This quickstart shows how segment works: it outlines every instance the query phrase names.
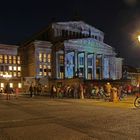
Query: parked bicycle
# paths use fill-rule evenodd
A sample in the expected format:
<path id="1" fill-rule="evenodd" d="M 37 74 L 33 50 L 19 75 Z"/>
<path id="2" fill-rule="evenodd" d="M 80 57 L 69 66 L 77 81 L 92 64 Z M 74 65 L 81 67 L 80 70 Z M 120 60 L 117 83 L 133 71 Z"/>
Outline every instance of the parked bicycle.
<path id="1" fill-rule="evenodd" d="M 134 105 L 136 108 L 140 108 L 140 93 L 136 94 L 136 97 L 134 101 Z"/>

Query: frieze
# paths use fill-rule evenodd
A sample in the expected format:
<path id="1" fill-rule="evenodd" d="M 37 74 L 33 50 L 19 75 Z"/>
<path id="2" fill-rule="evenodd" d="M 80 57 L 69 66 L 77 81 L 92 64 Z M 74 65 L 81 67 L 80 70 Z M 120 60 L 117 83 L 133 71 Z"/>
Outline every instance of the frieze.
<path id="1" fill-rule="evenodd" d="M 77 48 L 79 50 L 83 50 L 89 52 L 95 52 L 107 54 L 111 54 L 116 55 L 115 51 L 114 53 L 114 48 L 113 48 L 110 46 L 104 43 L 99 42 L 94 39 L 76 39 L 72 40 L 68 40 L 64 42 L 65 49 L 67 46 L 71 46 L 74 50 L 75 47 L 75 49 Z"/>

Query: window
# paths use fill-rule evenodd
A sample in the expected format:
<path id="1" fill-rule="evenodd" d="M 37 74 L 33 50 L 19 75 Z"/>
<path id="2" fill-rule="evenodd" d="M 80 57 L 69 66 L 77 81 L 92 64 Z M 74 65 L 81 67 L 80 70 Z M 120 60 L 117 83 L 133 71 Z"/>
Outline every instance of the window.
<path id="1" fill-rule="evenodd" d="M 51 60 L 51 54 L 48 54 L 48 61 L 50 64 Z"/>
<path id="2" fill-rule="evenodd" d="M 5 67 L 5 71 L 8 71 L 9 69 L 7 65 Z"/>
<path id="3" fill-rule="evenodd" d="M 16 73 L 18 74 L 18 77 L 21 77 L 21 72 Z"/>
<path id="4" fill-rule="evenodd" d="M 12 62 L 12 56 L 11 55 L 7 56 L 9 57 L 9 64 L 13 63 Z"/>
<path id="5" fill-rule="evenodd" d="M 3 76 L 3 71 L 0 71 L 0 76 Z"/>
<path id="6" fill-rule="evenodd" d="M 42 75 L 43 73 L 42 74 L 43 70 L 42 65 L 40 65 L 39 68 L 39 75 Z"/>
<path id="7" fill-rule="evenodd" d="M 39 61 L 42 62 L 42 53 L 39 53 Z"/>
<path id="8" fill-rule="evenodd" d="M 13 89 L 13 83 L 9 83 L 11 89 L 12 87 Z"/>
<path id="9" fill-rule="evenodd" d="M 80 65 L 84 65 L 84 57 L 80 57 L 79 59 L 80 63 L 79 61 Z"/>
<path id="10" fill-rule="evenodd" d="M 101 58 L 96 58 L 96 65 L 97 67 L 101 66 Z"/>
<path id="11" fill-rule="evenodd" d="M 64 64 L 64 57 L 65 56 L 61 55 L 59 57 L 60 64 Z"/>
<path id="12" fill-rule="evenodd" d="M 15 72 L 13 72 L 13 76 L 16 77 L 17 75 L 17 73 Z"/>
<path id="13" fill-rule="evenodd" d="M 60 66 L 60 74 L 59 74 L 61 79 L 65 78 L 64 77 L 64 66 Z"/>
<path id="14" fill-rule="evenodd" d="M 51 67 L 52 66 L 48 65 L 48 69 L 51 69 Z"/>
<path id="15" fill-rule="evenodd" d="M 18 88 L 22 88 L 22 83 L 18 83 Z"/>
<path id="16" fill-rule="evenodd" d="M 16 64 L 16 56 L 13 56 L 13 64 Z"/>
<path id="17" fill-rule="evenodd" d="M 19 65 L 18 67 L 18 71 L 21 71 L 21 67 Z"/>
<path id="18" fill-rule="evenodd" d="M 16 71 L 17 69 L 16 65 L 15 67 L 14 65 L 13 70 Z"/>
<path id="19" fill-rule="evenodd" d="M 8 60 L 6 59 L 8 59 L 6 54 L 5 56 L 4 54 L 4 63 L 8 63 Z"/>
<path id="20" fill-rule="evenodd" d="M 90 68 L 88 68 L 88 79 L 90 79 L 91 81 L 92 77 L 92 69 Z"/>
<path id="21" fill-rule="evenodd" d="M 20 57 L 21 56 L 17 56 L 17 64 L 21 64 Z"/>
<path id="22" fill-rule="evenodd" d="M 47 67 L 48 66 L 44 65 L 44 76 L 48 75 L 47 74 Z"/>
<path id="23" fill-rule="evenodd" d="M 12 75 L 12 72 L 10 70 L 9 75 L 13 76 Z"/>
<path id="24" fill-rule="evenodd" d="M 4 66 L 2 66 L 4 65 L 0 66 L 0 71 L 4 71 Z"/>
<path id="25" fill-rule="evenodd" d="M 3 55 L 0 55 L 0 63 L 3 63 Z"/>
<path id="26" fill-rule="evenodd" d="M 4 83 L 2 83 L 0 84 L 1 88 L 4 88 Z"/>
<path id="27" fill-rule="evenodd" d="M 88 60 L 88 66 L 92 66 L 92 58 L 88 58 L 87 62 Z"/>
<path id="28" fill-rule="evenodd" d="M 12 66 L 9 66 L 9 71 L 12 71 Z"/>
<path id="29" fill-rule="evenodd" d="M 43 54 L 43 62 L 46 62 L 47 61 L 46 54 Z"/>

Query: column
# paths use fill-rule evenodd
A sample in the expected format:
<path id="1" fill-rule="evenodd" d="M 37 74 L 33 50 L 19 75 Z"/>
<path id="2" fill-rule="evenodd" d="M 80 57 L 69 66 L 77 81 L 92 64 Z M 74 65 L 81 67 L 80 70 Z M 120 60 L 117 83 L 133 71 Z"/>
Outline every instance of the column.
<path id="1" fill-rule="evenodd" d="M 87 62 L 88 64 L 87 59 L 87 52 L 84 52 L 84 79 L 87 79 Z"/>
<path id="2" fill-rule="evenodd" d="M 96 54 L 93 54 L 93 79 L 96 79 Z"/>
<path id="3" fill-rule="evenodd" d="M 67 65 L 67 53 L 64 49 L 64 80 L 66 77 Z"/>
<path id="4" fill-rule="evenodd" d="M 104 79 L 104 54 L 102 54 L 102 60 L 101 64 L 102 62 L 101 71 L 101 79 Z"/>
<path id="5" fill-rule="evenodd" d="M 74 74 L 76 76 L 78 76 L 78 72 L 77 74 L 78 70 L 78 55 L 77 51 L 74 51 L 74 71 L 75 69 Z"/>
<path id="6" fill-rule="evenodd" d="M 59 76 L 59 68 L 58 63 L 59 65 L 58 58 L 58 52 L 56 52 L 56 56 L 55 60 L 56 64 L 55 65 L 55 71 L 54 69 L 55 73 L 55 76 L 58 80 Z"/>

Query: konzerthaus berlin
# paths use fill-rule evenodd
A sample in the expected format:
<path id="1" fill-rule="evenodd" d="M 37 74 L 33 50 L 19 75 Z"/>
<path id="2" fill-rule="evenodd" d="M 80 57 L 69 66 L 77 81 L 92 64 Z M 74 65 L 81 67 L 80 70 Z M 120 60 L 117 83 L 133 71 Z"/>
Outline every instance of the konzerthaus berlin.
<path id="1" fill-rule="evenodd" d="M 58 22 L 50 24 L 47 28 L 37 34 L 22 44 L 21 46 L 17 47 L 17 56 L 20 56 L 21 65 L 21 75 L 22 79 L 31 77 L 40 79 L 45 77 L 51 79 L 70 79 L 76 77 L 80 77 L 86 80 L 91 80 L 98 79 L 96 80 L 107 79 L 111 79 L 116 80 L 122 78 L 122 58 L 117 58 L 114 48 L 104 43 L 104 33 L 94 27 L 87 24 L 82 21 L 72 21 L 68 22 Z M 7 72 L 10 73 L 9 69 Z M 13 75 L 15 73 L 12 73 L 12 77 Z"/>

